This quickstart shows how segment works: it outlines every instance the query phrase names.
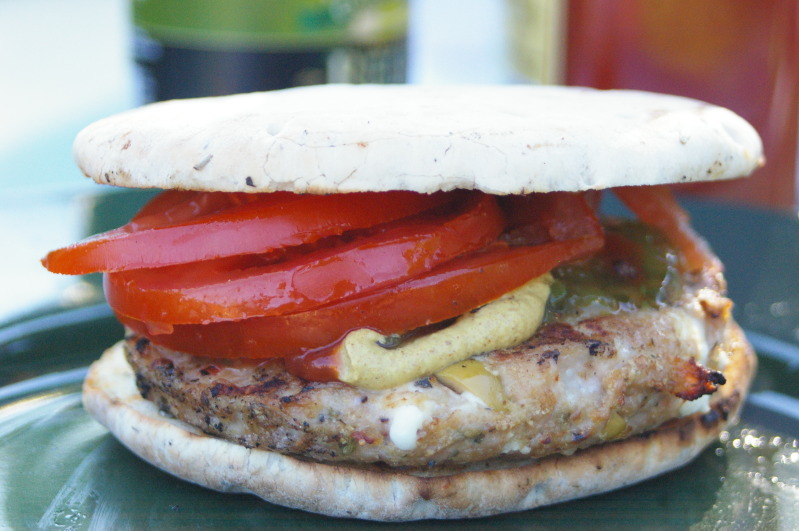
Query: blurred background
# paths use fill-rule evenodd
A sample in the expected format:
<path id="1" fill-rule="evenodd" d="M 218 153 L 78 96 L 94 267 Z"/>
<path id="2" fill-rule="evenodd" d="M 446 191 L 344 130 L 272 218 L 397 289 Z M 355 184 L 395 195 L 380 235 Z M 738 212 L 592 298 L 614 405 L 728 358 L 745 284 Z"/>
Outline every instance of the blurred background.
<path id="1" fill-rule="evenodd" d="M 0 351 L 0 456 L 0 500 L 0 527 L 12 516 L 32 527 L 48 505 L 39 527 L 50 517 L 64 528 L 99 527 L 130 515 L 119 507 L 142 507 L 141 521 L 199 522 L 208 515 L 228 516 L 231 502 L 179 486 L 164 493 L 145 469 L 120 475 L 105 464 L 129 458 L 109 444 L 92 442 L 96 431 L 83 426 L 76 395 L 58 393 L 76 391 L 87 364 L 123 333 L 103 300 L 98 275 L 76 278 L 49 274 L 38 262 L 48 251 L 126 222 L 151 192 L 100 187 L 82 176 L 72 160 L 71 144 L 79 130 L 96 119 L 158 99 L 336 81 L 444 84 L 469 83 L 542 83 L 643 89 L 687 95 L 730 107 L 752 122 L 763 136 L 768 164 L 747 180 L 679 189 L 698 231 L 708 239 L 725 264 L 735 314 L 759 354 L 759 374 L 743 415 L 747 426 L 762 426 L 786 435 L 784 446 L 796 457 L 799 403 L 799 225 L 797 214 L 797 129 L 799 114 L 799 0 L 0 0 Z M 548 523 L 598 517 L 599 521 L 639 523 L 638 513 L 654 528 L 701 518 L 698 528 L 795 528 L 798 514 L 796 462 L 776 461 L 753 446 L 731 452 L 739 438 L 731 438 L 728 445 L 705 454 L 701 467 L 610 499 L 602 496 L 580 510 L 568 505 L 540 521 Z M 261 506 L 257 511 L 237 513 L 245 521 L 264 523 Z M 158 487 L 131 493 L 129 479 Z M 202 511 L 179 511 L 181 505 Z"/>
<path id="2" fill-rule="evenodd" d="M 78 304 L 98 298 L 96 282 L 78 282 L 46 273 L 37 261 L 49 250 L 124 220 L 138 203 L 130 197 L 101 191 L 76 170 L 71 154 L 72 139 L 83 126 L 100 117 L 158 99 L 276 88 L 320 82 L 499 83 L 552 83 L 645 89 L 688 95 L 730 107 L 754 123 L 765 140 L 768 165 L 750 179 L 722 186 L 692 186 L 687 193 L 795 216 L 797 209 L 797 126 L 799 119 L 799 3 L 793 0 L 471 0 L 0 0 L 0 224 L 0 246 L 5 250 L 0 273 L 0 325 L 49 304 Z"/>

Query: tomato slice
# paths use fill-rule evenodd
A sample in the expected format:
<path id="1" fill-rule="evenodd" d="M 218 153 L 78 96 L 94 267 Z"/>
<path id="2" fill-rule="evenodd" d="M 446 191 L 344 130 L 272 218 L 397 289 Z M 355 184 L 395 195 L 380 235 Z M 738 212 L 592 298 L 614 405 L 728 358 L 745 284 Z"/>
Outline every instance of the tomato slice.
<path id="1" fill-rule="evenodd" d="M 129 232 L 184 222 L 244 204 L 254 202 L 263 202 L 266 198 L 269 202 L 282 200 L 292 195 L 285 192 L 276 193 L 269 197 L 243 193 L 214 193 L 194 191 L 172 190 L 166 190 L 157 195 L 145 204 L 142 208 L 122 230 Z"/>
<path id="2" fill-rule="evenodd" d="M 412 278 L 458 256 L 481 249 L 497 238 L 504 226 L 504 220 L 494 197 L 474 192 L 452 214 L 419 216 L 411 220 L 405 219 L 384 228 L 375 234 L 269 265 L 257 266 L 257 257 L 196 263 L 190 265 L 109 273 L 104 280 L 107 302 L 116 312 L 140 321 L 173 324 L 198 324 L 299 312 Z"/>
<path id="3" fill-rule="evenodd" d="M 723 265 L 705 240 L 695 232 L 690 223 L 689 215 L 681 207 L 670 191 L 666 186 L 615 187 L 614 192 L 629 209 L 642 221 L 658 228 L 673 245 L 679 250 L 680 267 L 683 271 L 696 272 L 706 269 L 713 271 L 723 271 Z"/>
<path id="4" fill-rule="evenodd" d="M 179 325 L 155 330 L 143 322 L 121 315 L 120 320 L 135 331 L 168 348 L 206 356 L 228 358 L 260 358 L 296 356 L 334 343 L 351 330 L 366 327 L 387 334 L 406 332 L 415 328 L 455 317 L 496 298 L 566 261 L 588 255 L 602 248 L 603 240 L 599 234 L 588 237 L 533 246 L 513 247 L 500 243 L 494 244 L 490 249 L 453 260 L 429 272 L 399 284 L 312 310 L 289 314 L 197 325 Z"/>
<path id="5" fill-rule="evenodd" d="M 229 194 L 213 192 L 182 192 L 172 191 L 159 195 L 127 225 L 49 253 L 42 262 L 51 272 L 67 274 L 85 274 L 99 271 L 110 272 L 159 267 L 251 253 L 261 253 L 278 248 L 306 244 L 322 238 L 403 218 L 437 207 L 451 200 L 452 196 L 443 193 L 426 195 L 409 192 L 394 192 L 317 195 L 300 195 L 283 192 L 268 194 Z"/>
<path id="6" fill-rule="evenodd" d="M 595 213 L 597 209 L 590 203 L 595 200 L 586 193 L 576 192 L 552 192 L 544 194 L 535 194 L 520 196 L 509 196 L 503 199 L 503 207 L 507 214 L 509 222 L 509 239 L 517 244 L 534 244 L 549 241 L 560 241 L 588 237 L 599 237 L 602 233 L 602 227 Z"/>

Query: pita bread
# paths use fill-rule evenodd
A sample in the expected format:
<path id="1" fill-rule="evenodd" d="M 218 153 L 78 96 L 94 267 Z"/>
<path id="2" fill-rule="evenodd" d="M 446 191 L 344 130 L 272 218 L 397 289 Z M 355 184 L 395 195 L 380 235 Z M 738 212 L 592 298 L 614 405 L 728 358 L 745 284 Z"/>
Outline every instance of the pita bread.
<path id="1" fill-rule="evenodd" d="M 81 131 L 74 144 L 75 158 L 85 174 L 98 182 L 127 187 L 175 188 L 213 191 L 325 193 L 367 191 L 408 190 L 426 193 L 457 188 L 477 189 L 494 194 L 587 190 L 621 186 L 727 179 L 748 174 L 762 162 L 762 143 L 752 126 L 731 111 L 694 100 L 642 92 L 532 86 L 496 86 L 326 85 L 261 93 L 157 103 L 101 120 Z"/>
<path id="2" fill-rule="evenodd" d="M 180 478 L 220 491 L 252 493 L 273 503 L 333 516 L 391 521 L 398 520 L 475 517 L 528 509 L 612 490 L 643 480 L 685 464 L 715 439 L 725 426 L 736 419 L 756 364 L 754 354 L 737 326 L 733 326 L 726 346 L 733 355 L 725 371 L 728 383 L 712 396 L 710 412 L 696 414 L 669 422 L 654 432 L 580 451 L 571 456 L 556 456 L 511 467 L 478 466 L 466 472 L 421 477 L 393 470 L 312 463 L 272 452 L 248 448 L 203 434 L 186 424 L 160 414 L 156 405 L 142 398 L 136 387 L 134 375 L 124 356 L 121 344 L 112 347 L 91 368 L 84 384 L 84 405 L 89 412 L 109 429 L 120 441 L 145 460 Z"/>

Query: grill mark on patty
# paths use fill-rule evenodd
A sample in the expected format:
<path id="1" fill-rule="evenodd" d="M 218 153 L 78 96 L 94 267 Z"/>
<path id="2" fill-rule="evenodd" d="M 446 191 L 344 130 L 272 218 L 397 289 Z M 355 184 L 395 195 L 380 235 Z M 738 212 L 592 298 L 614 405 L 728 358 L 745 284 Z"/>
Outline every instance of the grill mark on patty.
<path id="1" fill-rule="evenodd" d="M 144 337 L 139 337 L 136 342 L 135 345 L 137 352 L 142 353 L 146 348 L 149 345 L 150 341 L 148 338 Z"/>
<path id="2" fill-rule="evenodd" d="M 550 349 L 552 350 L 547 350 L 541 353 L 537 362 L 537 365 L 541 365 L 546 362 L 551 360 L 552 363 L 557 363 L 558 357 L 560 356 L 560 352 L 556 349 Z"/>
<path id="3" fill-rule="evenodd" d="M 287 387 L 285 379 L 275 377 L 266 381 L 245 386 L 238 386 L 231 383 L 217 383 L 210 388 L 210 393 L 213 398 L 220 397 L 259 395 L 264 395 L 276 390 L 282 389 Z M 285 399 L 285 396 L 280 398 Z"/>
<path id="4" fill-rule="evenodd" d="M 515 347 L 502 350 L 500 356 L 505 359 L 515 356 L 524 351 L 532 349 L 539 349 L 543 347 L 562 346 L 567 344 L 582 345 L 591 356 L 601 356 L 609 359 L 617 355 L 611 344 L 604 340 L 608 334 L 600 325 L 590 320 L 582 324 L 596 334 L 590 335 L 576 329 L 573 325 L 566 323 L 554 323 L 543 326 L 530 340 Z M 548 349 L 541 354 L 538 365 L 542 365 L 547 360 L 557 361 L 560 352 L 556 349 Z"/>
<path id="5" fill-rule="evenodd" d="M 151 363 L 151 368 L 156 371 L 162 375 L 164 379 L 168 379 L 173 378 L 175 369 L 174 364 L 171 360 L 164 358 L 158 358 Z M 140 353 L 139 346 L 137 341 L 137 351 Z"/>

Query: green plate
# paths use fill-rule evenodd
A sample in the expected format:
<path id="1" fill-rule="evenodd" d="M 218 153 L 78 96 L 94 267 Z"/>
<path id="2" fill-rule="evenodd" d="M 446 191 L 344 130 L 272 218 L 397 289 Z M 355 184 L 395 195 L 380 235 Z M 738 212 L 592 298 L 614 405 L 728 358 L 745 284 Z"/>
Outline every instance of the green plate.
<path id="1" fill-rule="evenodd" d="M 327 518 L 271 505 L 251 496 L 221 494 L 172 478 L 135 457 L 86 414 L 80 404 L 80 385 L 86 366 L 121 335 L 121 329 L 103 303 L 14 322 L 0 330 L 0 528 L 90 529 L 319 527 L 376 527 L 381 524 Z M 741 423 L 685 468 L 636 485 L 603 495 L 536 510 L 470 521 L 469 528 L 523 527 L 529 529 L 575 528 L 742 529 L 799 528 L 799 276 L 799 224 L 796 219 L 759 211 L 705 203 L 689 203 L 698 230 L 706 235 L 727 265 L 731 296 L 737 301 L 736 314 L 760 354 L 760 369 Z M 462 528 L 465 523 L 446 521 L 399 524 L 416 529 L 423 527 Z"/>

